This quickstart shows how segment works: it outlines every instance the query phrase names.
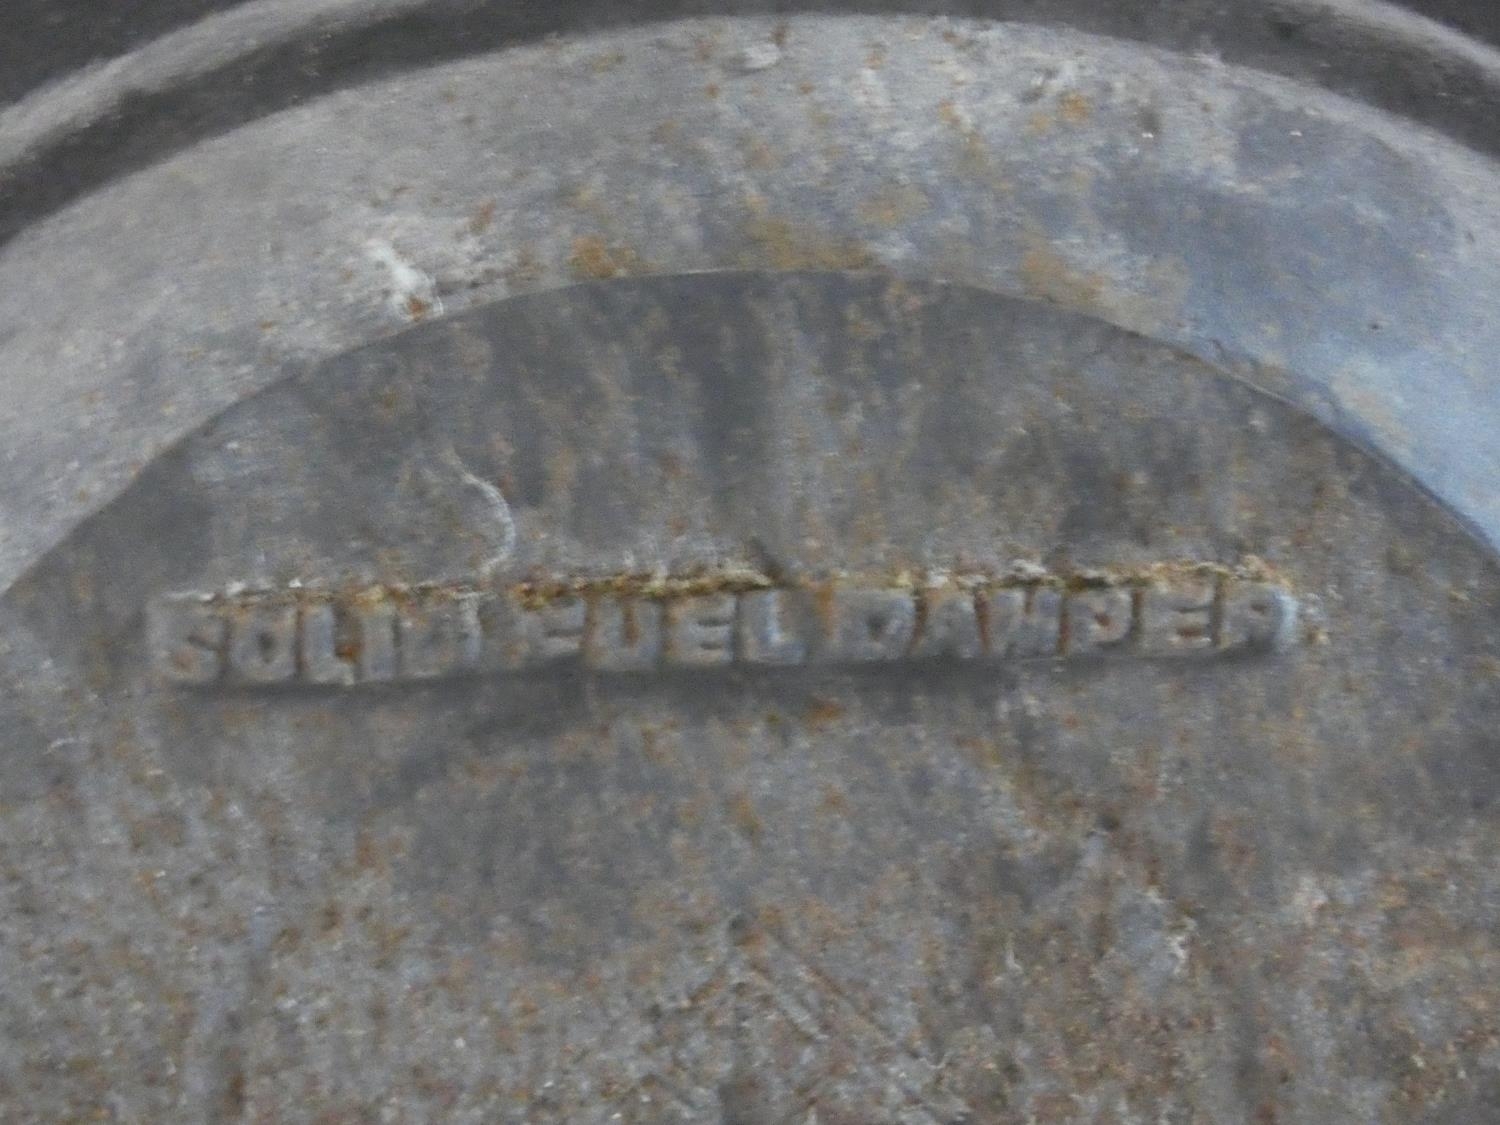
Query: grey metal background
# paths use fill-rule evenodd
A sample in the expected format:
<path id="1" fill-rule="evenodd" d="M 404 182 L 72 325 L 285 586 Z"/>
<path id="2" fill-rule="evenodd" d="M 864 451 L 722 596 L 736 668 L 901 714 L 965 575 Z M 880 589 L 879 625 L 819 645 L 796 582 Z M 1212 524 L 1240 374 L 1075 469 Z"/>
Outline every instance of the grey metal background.
<path id="1" fill-rule="evenodd" d="M 0 1103 L 17 1120 L 508 1120 L 1483 1121 L 1496 1113 L 1493 544 L 1500 531 L 1495 292 L 1500 291 L 1492 50 L 1384 4 L 1073 4 L 829 13 L 623 5 L 245 4 L 0 109 L 1 580 L 4 599 Z M 593 327 L 549 330 L 572 366 L 489 353 L 483 371 L 574 388 L 655 353 L 632 299 L 729 325 L 759 306 L 767 339 L 721 368 L 817 367 L 788 326 L 859 340 L 845 305 L 898 333 L 920 307 L 952 323 L 886 366 L 876 419 L 928 379 L 956 388 L 1004 343 L 1018 347 L 1015 395 L 945 424 L 952 435 L 986 414 L 1049 435 L 982 508 L 967 435 L 902 477 L 887 433 L 863 449 L 888 538 L 832 535 L 827 556 L 939 562 L 959 548 L 1030 557 L 1265 553 L 1293 575 L 1328 636 L 1280 662 L 1217 670 L 1027 670 L 999 683 L 958 676 L 605 687 L 574 678 L 361 702 L 206 700 L 171 705 L 139 679 L 139 601 L 163 587 L 376 563 L 303 513 L 312 498 L 369 514 L 371 543 L 422 555 L 433 496 L 450 495 L 420 412 L 381 431 L 368 398 L 338 399 L 355 349 L 373 345 L 450 438 L 506 398 L 464 399 L 429 357 L 571 312 Z M 677 498 L 639 494 L 625 509 L 708 520 L 691 550 L 716 558 L 752 532 L 718 508 L 740 477 L 689 476 Z M 359 472 L 334 473 L 295 424 L 303 394 L 343 436 Z M 599 539 L 547 563 L 615 566 L 632 519 L 573 527 Z M 562 413 L 567 449 L 598 454 L 628 415 Z M 1131 522 L 1108 523 L 1103 482 L 1147 473 Z M 712 814 L 655 813 L 610 800 L 707 796 Z M 806 464 L 772 461 L 814 497 L 825 486 Z M 474 440 L 462 455 L 497 480 L 506 468 Z M 689 425 L 687 446 L 711 456 L 724 442 Z M 385 496 L 385 456 L 411 468 Z M 938 482 L 956 509 L 908 490 Z M 644 870 L 665 890 L 636 901 Z"/>

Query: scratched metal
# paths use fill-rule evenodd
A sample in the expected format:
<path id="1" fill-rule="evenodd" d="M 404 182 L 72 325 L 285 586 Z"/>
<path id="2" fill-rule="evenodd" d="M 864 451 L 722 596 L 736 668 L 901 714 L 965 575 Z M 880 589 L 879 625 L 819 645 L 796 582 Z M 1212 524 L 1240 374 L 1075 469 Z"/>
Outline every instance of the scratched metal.
<path id="1" fill-rule="evenodd" d="M 1285 402 L 1167 347 L 1073 312 L 969 288 L 862 274 L 749 272 L 605 281 L 494 303 L 296 371 L 195 431 L 54 550 L 0 600 L 0 787 L 5 799 L 5 1020 L 24 1041 L 0 1054 L 0 1092 L 19 1106 L 120 1106 L 120 1119 L 847 1122 L 1488 1120 L 1500 1105 L 1496 973 L 1500 576 L 1489 553 L 1410 479 Z M 857 667 L 664 667 L 613 677 L 567 659 L 540 671 L 339 691 L 186 689 L 153 675 L 145 609 L 178 592 L 388 587 L 746 570 L 777 575 L 1132 572 L 1174 561 L 1261 568 L 1299 600 L 1296 643 L 1206 660 L 889 661 Z"/>

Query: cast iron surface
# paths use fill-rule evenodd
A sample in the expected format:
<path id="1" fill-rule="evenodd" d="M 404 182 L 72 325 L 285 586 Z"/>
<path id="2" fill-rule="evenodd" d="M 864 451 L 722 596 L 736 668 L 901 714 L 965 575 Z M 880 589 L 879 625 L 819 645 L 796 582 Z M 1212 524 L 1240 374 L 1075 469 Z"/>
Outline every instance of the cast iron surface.
<path id="1" fill-rule="evenodd" d="M 1495 846 L 1500 407 L 1494 384 L 1500 256 L 1489 48 L 1382 4 L 1088 4 L 900 5 L 655 22 L 695 7 L 371 3 L 243 4 L 149 42 L 179 16 L 160 7 L 120 62 L 33 89 L 58 58 L 24 37 L 0 122 L 0 379 L 0 736 L 0 1117 L 19 1120 L 960 1122 L 1485 1121 L 1500 1115 Z M 253 610 L 255 594 L 408 604 L 413 588 L 484 597 L 555 580 L 644 588 L 661 575 L 919 587 L 948 575 L 1040 575 L 1070 592 L 1098 582 L 1142 596 L 1194 567 L 1267 579 L 1297 602 L 1297 627 L 1276 647 L 1161 658 L 1143 645 L 1065 659 L 916 661 L 600 671 L 577 659 L 418 683 L 266 683 L 236 673 L 276 658 L 276 637 L 235 649 L 222 683 L 171 683 L 149 636 L 151 608 L 194 593 Z"/>
<path id="2" fill-rule="evenodd" d="M 196 1080 L 274 1120 L 323 1111 L 576 1120 L 1066 1120 L 1119 1104 L 1144 1119 L 1398 1116 L 1430 1097 L 1471 1119 L 1491 1111 L 1495 1085 L 1445 1051 L 1484 1030 L 1494 892 L 1492 854 L 1500 671 L 1494 564 L 1429 497 L 1285 404 L 1166 349 L 1079 317 L 970 290 L 851 275 L 751 273 L 599 283 L 488 307 L 399 337 L 273 386 L 188 439 L 11 590 L 4 603 L 10 821 L 49 838 L 15 859 L 13 894 L 56 922 L 86 912 L 95 887 L 135 882 L 139 892 L 78 934 L 91 1004 L 140 974 L 156 998 L 122 1027 L 80 1027 L 68 996 L 10 1018 L 31 1052 L 9 1060 L 13 1098 L 62 1094 L 39 1046 L 76 1060 L 77 1078 L 165 1112 L 182 1086 L 162 1065 L 162 1047 L 209 1034 L 198 1000 L 239 977 L 229 1057 L 183 1056 Z M 142 611 L 172 592 L 488 581 L 760 566 L 781 574 L 1003 571 L 1019 559 L 1071 574 L 1188 560 L 1232 564 L 1253 553 L 1297 596 L 1303 618 L 1285 650 L 1234 657 L 928 664 L 900 659 L 856 670 L 725 667 L 610 677 L 569 662 L 444 684 L 283 693 L 164 684 L 153 673 Z M 151 933 L 146 962 L 113 979 L 110 934 Z M 13 946 L 13 979 L 45 980 L 56 952 Z M 77 869 L 43 891 L 35 865 L 67 856 Z M 386 1069 L 415 1050 L 427 1077 L 415 1088 Z M 1459 934 L 1462 956 L 1420 954 Z"/>
<path id="3" fill-rule="evenodd" d="M 97 12 L 93 3 L 64 5 L 39 27 L 35 19 L 0 49 L 20 60 L 8 82 L 12 98 L 45 75 L 57 81 L 0 115 L 0 241 L 87 191 L 193 142 L 306 99 L 418 67 L 541 39 L 696 17 L 822 14 L 953 17 L 1062 27 L 1233 61 L 1331 89 L 1442 130 L 1482 150 L 1493 151 L 1500 79 L 1494 52 L 1409 12 L 1414 7 L 1375 0 L 1172 0 L 732 0 L 563 0 L 492 3 L 472 0 L 268 0 L 218 5 L 224 12 L 69 77 L 65 67 L 90 55 L 90 39 L 122 47 L 214 5 L 203 0 L 158 0 L 147 6 L 139 26 Z M 1468 21 L 1489 29 L 1494 20 L 1481 5 L 1469 3 Z M 49 30 L 64 21 L 81 29 L 65 38 Z"/>

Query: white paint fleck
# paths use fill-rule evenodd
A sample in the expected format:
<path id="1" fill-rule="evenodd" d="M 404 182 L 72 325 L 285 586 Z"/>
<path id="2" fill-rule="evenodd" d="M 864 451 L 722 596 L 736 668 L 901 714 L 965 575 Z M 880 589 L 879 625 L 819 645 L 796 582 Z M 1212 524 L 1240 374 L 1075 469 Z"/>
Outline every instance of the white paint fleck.
<path id="1" fill-rule="evenodd" d="M 736 61 L 739 69 L 748 72 L 753 72 L 768 69 L 778 64 L 782 58 L 781 48 L 774 42 L 767 41 L 746 47 L 739 54 Z"/>
<path id="2" fill-rule="evenodd" d="M 388 271 L 391 284 L 390 305 L 397 314 L 407 319 L 419 319 L 429 314 L 440 315 L 443 311 L 435 280 L 428 274 L 404 259 L 390 242 L 380 239 L 371 239 L 366 244 L 366 252 L 370 259 Z"/>
<path id="3" fill-rule="evenodd" d="M 494 484 L 481 478 L 468 469 L 451 445 L 443 450 L 443 459 L 454 469 L 465 484 L 479 491 L 489 503 L 499 529 L 499 539 L 496 552 L 481 566 L 481 575 L 487 578 L 513 555 L 517 541 L 517 529 L 509 505 L 500 489 Z"/>

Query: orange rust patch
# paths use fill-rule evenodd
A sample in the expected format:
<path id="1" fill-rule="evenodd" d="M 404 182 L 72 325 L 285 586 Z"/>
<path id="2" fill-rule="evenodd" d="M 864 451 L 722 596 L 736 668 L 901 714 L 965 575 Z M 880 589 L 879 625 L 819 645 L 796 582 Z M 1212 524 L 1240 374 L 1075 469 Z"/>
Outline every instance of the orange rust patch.
<path id="1" fill-rule="evenodd" d="M 752 264 L 768 263 L 774 268 L 784 270 L 813 269 L 833 270 L 842 269 L 866 269 L 875 264 L 875 257 L 867 248 L 855 241 L 833 238 L 814 228 L 808 228 L 779 218 L 756 216 L 747 221 L 745 233 L 757 252 L 752 255 Z"/>
<path id="2" fill-rule="evenodd" d="M 810 702 L 804 714 L 804 718 L 807 725 L 816 728 L 824 727 L 842 718 L 846 713 L 846 708 L 836 701 L 822 698 L 814 698 Z"/>
<path id="3" fill-rule="evenodd" d="M 569 261 L 574 276 L 585 279 L 608 279 L 645 271 L 645 263 L 633 249 L 623 246 L 611 246 L 601 236 L 579 236 L 574 240 Z"/>
<path id="4" fill-rule="evenodd" d="M 1049 132 L 1055 124 L 1055 118 L 1048 110 L 1037 110 L 1030 115 L 1027 122 L 1027 132 L 1033 136 L 1040 136 Z"/>
<path id="5" fill-rule="evenodd" d="M 857 216 L 861 221 L 874 225 L 890 228 L 898 226 L 930 206 L 930 202 L 926 195 L 917 188 L 903 185 L 886 188 L 871 198 L 860 203 L 856 209 Z"/>
<path id="6" fill-rule="evenodd" d="M 753 590 L 772 588 L 773 583 L 766 576 L 746 571 L 721 570 L 665 578 L 654 574 L 622 574 L 603 578 L 525 582 L 513 589 L 522 606 L 530 608 L 579 597 L 595 597 L 603 595 L 660 599 L 741 593 Z"/>
<path id="7" fill-rule="evenodd" d="M 814 595 L 814 611 L 822 628 L 826 631 L 831 629 L 835 617 L 836 601 L 836 587 L 831 583 L 825 583 L 817 588 Z"/>
<path id="8" fill-rule="evenodd" d="M 1086 123 L 1092 117 L 1092 106 L 1089 100 L 1082 94 L 1075 92 L 1069 92 L 1062 95 L 1059 100 L 1059 112 L 1062 120 L 1068 124 L 1079 125 Z"/>

